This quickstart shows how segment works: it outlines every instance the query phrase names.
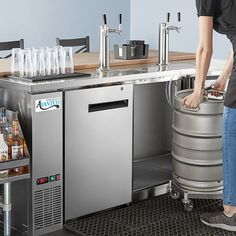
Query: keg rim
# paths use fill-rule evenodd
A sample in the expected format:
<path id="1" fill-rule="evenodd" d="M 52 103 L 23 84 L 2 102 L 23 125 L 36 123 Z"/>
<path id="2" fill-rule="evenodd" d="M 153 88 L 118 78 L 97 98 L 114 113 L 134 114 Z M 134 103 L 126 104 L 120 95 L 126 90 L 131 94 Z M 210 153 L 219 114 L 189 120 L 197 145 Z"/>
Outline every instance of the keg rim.
<path id="1" fill-rule="evenodd" d="M 190 94 L 195 90 L 192 89 L 184 89 L 186 90 L 181 90 L 176 92 L 175 95 L 176 101 L 177 99 L 180 103 L 182 98 L 179 96 L 178 95 L 185 93 L 190 93 L 186 95 L 186 96 Z M 223 103 L 224 100 L 214 100 L 208 99 L 210 100 L 203 100 L 205 101 L 201 102 L 200 106 L 201 104 L 212 103 Z"/>
<path id="2" fill-rule="evenodd" d="M 180 96 L 183 95 L 183 94 L 187 96 L 193 92 L 193 89 L 185 89 L 187 90 L 182 90 L 175 93 L 174 100 L 174 106 L 175 110 L 179 111 L 182 113 L 190 114 L 195 115 L 222 115 L 223 113 L 223 104 L 224 100 L 210 100 L 212 99 L 205 100 L 199 104 L 199 109 L 195 110 L 189 110 L 184 108 L 182 104 L 183 104 L 182 101 L 183 97 Z"/>

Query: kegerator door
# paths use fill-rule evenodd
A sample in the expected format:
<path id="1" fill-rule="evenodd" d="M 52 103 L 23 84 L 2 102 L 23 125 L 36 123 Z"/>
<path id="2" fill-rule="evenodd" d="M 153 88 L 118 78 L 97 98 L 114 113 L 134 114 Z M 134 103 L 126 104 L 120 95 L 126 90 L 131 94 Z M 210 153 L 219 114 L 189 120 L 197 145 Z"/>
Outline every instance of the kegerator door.
<path id="1" fill-rule="evenodd" d="M 65 92 L 65 192 L 65 220 L 71 219 L 127 203 L 131 202 L 132 194 L 132 118 L 133 96 L 133 85 L 115 85 L 117 86 L 102 87 L 71 91 Z"/>

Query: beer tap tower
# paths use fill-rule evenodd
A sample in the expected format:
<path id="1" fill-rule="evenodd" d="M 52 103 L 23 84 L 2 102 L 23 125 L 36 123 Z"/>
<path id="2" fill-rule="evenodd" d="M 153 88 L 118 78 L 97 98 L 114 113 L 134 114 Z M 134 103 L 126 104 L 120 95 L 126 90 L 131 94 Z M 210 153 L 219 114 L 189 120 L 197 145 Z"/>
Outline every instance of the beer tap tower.
<path id="1" fill-rule="evenodd" d="M 181 27 L 180 25 L 181 21 L 181 14 L 179 11 L 177 14 L 178 18 L 178 22 L 177 26 L 173 26 L 169 25 L 170 17 L 170 13 L 167 13 L 167 22 L 161 23 L 160 22 L 159 29 L 159 53 L 158 57 L 159 59 L 159 63 L 160 67 L 163 67 L 168 66 L 169 60 L 169 32 L 173 30 L 177 31 L 179 34 Z"/>
<path id="2" fill-rule="evenodd" d="M 122 14 L 119 14 L 119 24 L 118 29 L 110 28 L 107 24 L 106 14 L 104 14 L 103 17 L 104 24 L 101 26 L 100 27 L 100 56 L 99 69 L 97 69 L 101 72 L 105 71 L 109 71 L 110 67 L 110 63 L 109 48 L 109 34 L 111 33 L 115 33 L 119 35 L 121 34 L 122 30 Z"/>

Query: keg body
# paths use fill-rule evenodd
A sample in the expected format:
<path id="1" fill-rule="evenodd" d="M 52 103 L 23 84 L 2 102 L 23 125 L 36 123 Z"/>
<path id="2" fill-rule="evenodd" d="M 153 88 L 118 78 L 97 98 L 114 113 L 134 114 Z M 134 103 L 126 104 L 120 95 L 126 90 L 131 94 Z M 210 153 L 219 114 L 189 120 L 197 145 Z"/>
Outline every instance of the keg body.
<path id="1" fill-rule="evenodd" d="M 200 192 L 207 192 L 218 191 L 222 189 L 223 182 L 222 179 L 222 155 L 221 151 L 222 147 L 221 138 L 221 126 L 223 111 L 223 100 L 207 100 L 200 104 L 198 111 L 190 111 L 183 108 L 182 103 L 182 99 L 186 96 L 192 93 L 192 90 L 184 90 L 176 93 L 174 101 L 173 122 L 173 130 L 172 155 L 173 171 L 172 175 L 174 180 L 184 189 Z"/>

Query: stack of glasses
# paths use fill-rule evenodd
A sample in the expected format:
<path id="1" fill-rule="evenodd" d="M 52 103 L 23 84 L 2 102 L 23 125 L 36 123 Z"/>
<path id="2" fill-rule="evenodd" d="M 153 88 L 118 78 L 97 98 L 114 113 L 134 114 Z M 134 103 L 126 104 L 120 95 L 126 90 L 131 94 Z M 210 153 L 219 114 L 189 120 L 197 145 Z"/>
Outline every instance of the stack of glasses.
<path id="1" fill-rule="evenodd" d="M 12 51 L 12 56 L 11 71 L 13 76 L 22 77 L 32 77 L 49 76 L 53 76 L 61 74 L 65 74 L 74 73 L 73 56 L 72 51 L 72 47 L 66 47 L 58 46 L 51 48 L 38 48 L 40 49 L 34 48 L 27 49 L 13 48 Z"/>

